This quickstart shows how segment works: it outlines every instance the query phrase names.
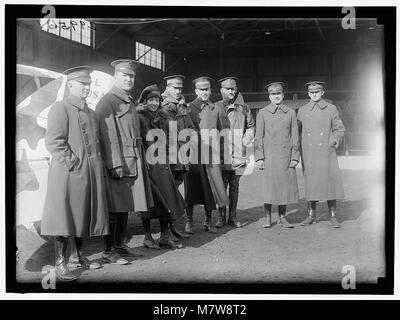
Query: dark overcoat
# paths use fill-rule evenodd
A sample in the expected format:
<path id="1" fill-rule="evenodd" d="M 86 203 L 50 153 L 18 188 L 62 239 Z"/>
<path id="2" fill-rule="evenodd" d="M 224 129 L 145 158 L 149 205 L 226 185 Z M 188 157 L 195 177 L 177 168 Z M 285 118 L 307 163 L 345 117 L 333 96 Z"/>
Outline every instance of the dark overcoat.
<path id="1" fill-rule="evenodd" d="M 98 125 L 95 113 L 81 100 L 77 97 L 71 95 L 63 101 L 54 103 L 48 115 L 48 125 L 45 139 L 46 147 L 52 156 L 48 176 L 48 185 L 41 225 L 41 234 L 49 236 L 73 236 L 77 237 L 98 236 L 109 234 L 108 212 L 105 188 L 104 169 L 100 149 L 98 134 Z"/>
<path id="2" fill-rule="evenodd" d="M 155 207 L 148 212 L 148 218 L 152 218 L 159 217 L 167 213 L 171 214 L 172 219 L 176 220 L 184 214 L 186 205 L 184 200 L 176 185 L 168 163 L 160 163 L 158 162 L 154 164 L 148 162 L 148 164 L 152 190 Z M 167 113 L 161 108 L 154 112 L 148 110 L 148 109 L 145 105 L 141 107 L 139 113 L 138 111 L 141 127 L 141 135 L 147 150 L 155 141 L 147 141 L 146 136 L 150 129 L 155 129 L 168 130 L 168 123 L 169 119 Z M 160 148 L 157 152 L 166 152 L 165 149 Z M 151 157 L 150 153 L 146 157 L 147 158 Z"/>
<path id="3" fill-rule="evenodd" d="M 296 169 L 289 166 L 291 161 L 299 161 L 299 138 L 296 115 L 294 110 L 283 104 L 278 106 L 272 103 L 259 111 L 256 119 L 255 156 L 255 160 L 264 160 L 263 181 L 263 202 L 275 205 L 284 205 L 298 202 L 299 196 Z"/>
<path id="4" fill-rule="evenodd" d="M 235 100 L 230 102 L 227 100 L 221 100 L 215 103 L 215 105 L 221 108 L 225 114 L 224 120 L 227 123 L 222 127 L 230 129 L 232 142 L 236 142 L 231 148 L 231 153 L 227 159 L 225 159 L 224 148 L 228 148 L 228 146 L 224 141 L 225 147 L 221 142 L 221 167 L 222 171 L 230 171 L 234 170 L 232 164 L 236 158 L 237 162 L 244 161 L 243 157 L 245 149 L 243 142 L 249 143 L 253 140 L 254 136 L 255 123 L 249 107 L 245 104 L 241 93 L 238 93 L 234 99 Z M 235 135 L 240 134 L 238 142 L 232 135 Z"/>
<path id="5" fill-rule="evenodd" d="M 171 96 L 167 91 L 162 94 L 162 101 L 161 105 L 169 117 L 170 121 L 176 121 L 177 131 L 178 135 L 177 146 L 177 151 L 179 152 L 181 146 L 185 144 L 187 141 L 179 138 L 179 131 L 186 129 L 195 129 L 194 125 L 190 116 L 190 110 L 188 106 L 185 102 L 185 98 L 183 96 L 178 100 Z M 189 171 L 189 164 L 180 163 L 178 153 L 175 157 L 176 163 L 170 163 L 171 171 Z"/>
<path id="6" fill-rule="evenodd" d="M 99 119 L 101 147 L 107 172 L 107 186 L 110 211 L 114 213 L 123 212 L 145 212 L 154 205 L 151 190 L 150 181 L 144 159 L 143 147 L 140 134 L 140 122 L 136 110 L 136 106 L 131 96 L 115 86 L 107 94 L 102 97 L 96 107 L 96 113 Z M 122 168 L 122 177 L 116 178 L 111 176 L 111 170 L 116 168 Z"/>
<path id="7" fill-rule="evenodd" d="M 214 209 L 216 204 L 220 207 L 227 206 L 229 202 L 225 187 L 223 182 L 221 168 L 220 164 L 213 164 L 211 159 L 206 159 L 206 155 L 205 148 L 209 148 L 208 154 L 211 156 L 214 151 L 219 158 L 219 141 L 218 144 L 218 150 L 214 150 L 201 139 L 200 134 L 201 129 L 216 129 L 218 132 L 224 128 L 224 110 L 217 106 L 215 106 L 211 101 L 205 102 L 198 98 L 189 104 L 191 118 L 194 125 L 199 134 L 198 143 L 199 149 L 198 156 L 199 154 L 198 162 L 204 164 L 190 164 L 190 166 L 186 181 L 187 186 L 185 198 L 188 204 L 204 204 L 209 209 Z"/>
<path id="8" fill-rule="evenodd" d="M 335 148 L 335 142 L 340 143 L 344 135 L 345 129 L 338 112 L 337 107 L 322 99 L 317 103 L 311 101 L 307 104 L 299 109 L 297 117 L 301 134 L 301 141 L 302 161 L 305 183 L 306 199 L 309 201 L 321 201 L 339 199 L 344 199 L 344 193 L 342 181 Z"/>

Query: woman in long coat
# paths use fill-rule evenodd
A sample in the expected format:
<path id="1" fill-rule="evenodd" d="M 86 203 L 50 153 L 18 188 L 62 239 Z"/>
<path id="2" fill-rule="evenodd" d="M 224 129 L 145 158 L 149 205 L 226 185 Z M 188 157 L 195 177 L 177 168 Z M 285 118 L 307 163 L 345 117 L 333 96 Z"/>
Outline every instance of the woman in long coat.
<path id="1" fill-rule="evenodd" d="M 275 82 L 266 86 L 269 93 L 271 104 L 260 110 L 256 119 L 256 134 L 255 138 L 256 146 L 256 153 L 255 155 L 258 167 L 263 170 L 264 204 L 266 222 L 263 227 L 271 227 L 271 209 L 272 205 L 278 205 L 279 219 L 278 224 L 284 227 L 294 227 L 285 218 L 287 204 L 298 202 L 298 189 L 296 172 L 295 168 L 299 161 L 299 145 L 297 121 L 295 112 L 282 103 L 283 99 L 283 82 Z"/>
<path id="2" fill-rule="evenodd" d="M 157 152 L 157 159 L 161 159 L 160 162 L 152 163 L 156 158 L 152 155 L 153 149 L 149 149 L 155 141 L 149 141 L 145 138 L 151 129 L 161 129 L 167 138 L 169 118 L 165 110 L 160 107 L 160 100 L 161 96 L 157 85 L 152 85 L 145 88 L 142 92 L 139 99 L 139 104 L 137 108 L 141 127 L 141 135 L 147 151 L 146 158 L 149 169 L 149 173 L 153 198 L 156 206 L 141 216 L 145 232 L 144 246 L 151 248 L 157 248 L 157 245 L 151 235 L 150 228 L 150 219 L 158 217 L 160 221 L 161 233 L 159 244 L 174 247 L 183 247 L 180 244 L 176 245 L 173 240 L 177 241 L 178 239 L 171 235 L 168 226 L 168 222 L 177 220 L 184 214 L 186 205 L 185 202 L 176 185 L 167 160 L 166 147 L 166 139 Z"/>

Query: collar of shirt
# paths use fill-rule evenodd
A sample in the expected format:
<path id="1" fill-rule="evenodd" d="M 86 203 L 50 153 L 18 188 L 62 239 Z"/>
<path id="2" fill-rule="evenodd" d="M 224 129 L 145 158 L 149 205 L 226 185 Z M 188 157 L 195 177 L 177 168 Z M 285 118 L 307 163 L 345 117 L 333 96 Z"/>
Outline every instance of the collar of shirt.
<path id="1" fill-rule="evenodd" d="M 288 108 L 287 106 L 283 104 L 277 105 L 273 103 L 270 104 L 265 108 L 272 113 L 275 113 L 279 107 L 284 113 L 286 113 L 288 112 Z"/>
<path id="2" fill-rule="evenodd" d="M 316 106 L 317 106 L 321 109 L 327 108 L 326 107 L 328 104 L 328 102 L 323 99 L 322 98 L 319 102 L 315 102 L 311 100 L 310 101 L 306 106 L 309 110 L 311 110 Z"/>
<path id="3" fill-rule="evenodd" d="M 84 110 L 86 105 L 86 102 L 75 96 L 71 94 L 67 97 L 67 101 L 74 106 L 79 108 L 80 109 Z"/>
<path id="4" fill-rule="evenodd" d="M 111 90 L 110 92 L 115 95 L 122 100 L 128 103 L 133 102 L 135 102 L 134 101 L 131 95 L 128 94 L 123 90 L 114 85 Z"/>

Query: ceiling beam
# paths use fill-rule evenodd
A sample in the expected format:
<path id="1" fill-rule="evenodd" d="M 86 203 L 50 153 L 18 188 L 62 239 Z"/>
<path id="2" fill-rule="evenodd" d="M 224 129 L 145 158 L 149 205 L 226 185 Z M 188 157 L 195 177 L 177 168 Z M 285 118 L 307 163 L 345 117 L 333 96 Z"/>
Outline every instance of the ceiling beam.
<path id="1" fill-rule="evenodd" d="M 95 47 L 96 52 L 102 45 L 103 45 L 114 35 L 124 27 L 126 26 L 123 25 L 121 25 L 119 26 L 110 33 L 102 42 Z"/>
<path id="2" fill-rule="evenodd" d="M 319 23 L 317 19 L 316 18 L 312 19 L 314 20 L 317 27 L 321 36 L 322 40 L 326 40 L 326 39 Z"/>

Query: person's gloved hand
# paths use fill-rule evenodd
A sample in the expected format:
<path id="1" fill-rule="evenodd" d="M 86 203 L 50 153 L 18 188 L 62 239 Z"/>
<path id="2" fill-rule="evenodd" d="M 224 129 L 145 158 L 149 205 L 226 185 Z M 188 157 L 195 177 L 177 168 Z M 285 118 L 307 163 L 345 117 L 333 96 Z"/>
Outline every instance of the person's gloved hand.
<path id="1" fill-rule="evenodd" d="M 298 162 L 299 161 L 293 160 L 291 160 L 290 165 L 289 164 L 290 168 L 295 168 L 297 166 Z"/>
<path id="2" fill-rule="evenodd" d="M 260 170 L 264 170 L 265 166 L 264 168 L 264 160 L 257 160 L 256 163 L 257 168 Z"/>
<path id="3" fill-rule="evenodd" d="M 340 141 L 335 140 L 334 148 L 337 149 L 339 147 L 340 143 Z"/>
<path id="4" fill-rule="evenodd" d="M 123 167 L 119 167 L 111 169 L 111 173 L 110 171 L 111 177 L 116 178 L 122 178 L 123 172 Z"/>

